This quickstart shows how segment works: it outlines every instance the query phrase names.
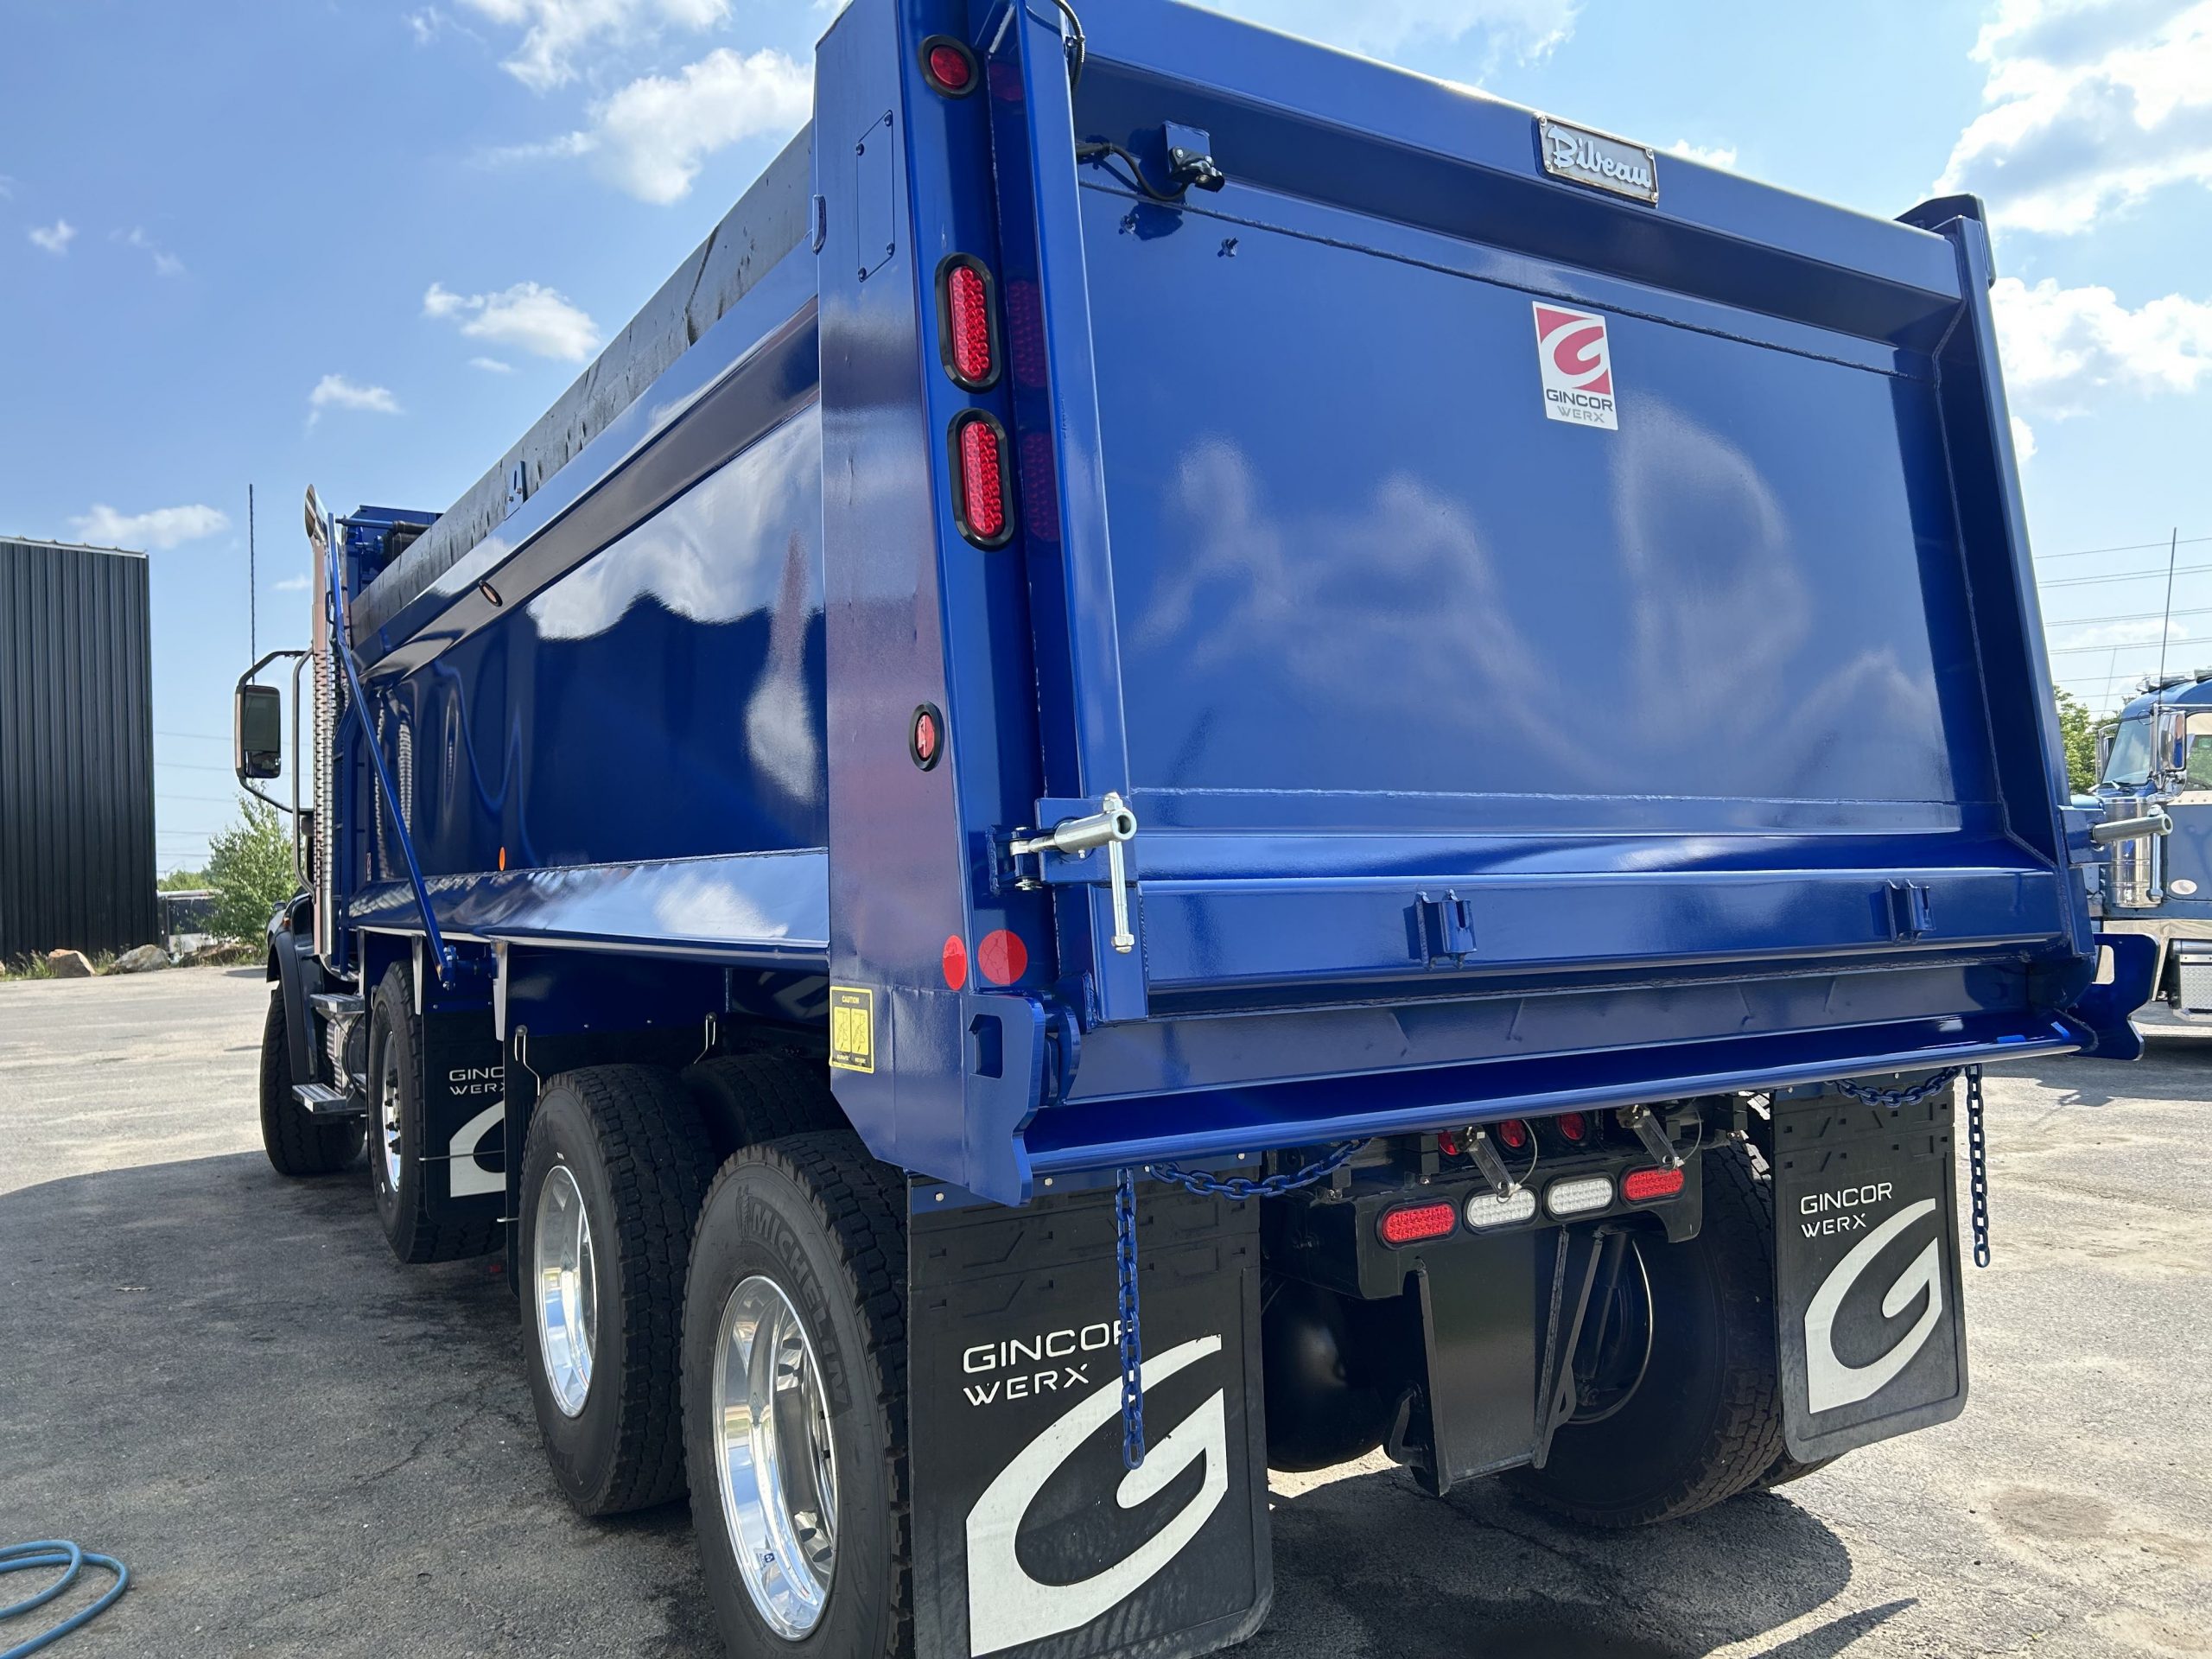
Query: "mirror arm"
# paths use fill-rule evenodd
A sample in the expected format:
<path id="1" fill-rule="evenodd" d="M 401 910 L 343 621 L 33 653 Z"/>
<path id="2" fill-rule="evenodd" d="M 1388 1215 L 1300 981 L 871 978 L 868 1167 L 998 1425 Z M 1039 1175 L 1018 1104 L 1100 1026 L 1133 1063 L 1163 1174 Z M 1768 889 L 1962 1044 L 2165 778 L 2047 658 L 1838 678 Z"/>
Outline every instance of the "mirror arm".
<path id="1" fill-rule="evenodd" d="M 254 681 L 258 673 L 270 663 L 283 658 L 304 658 L 310 653 L 302 648 L 273 650 L 257 660 L 239 678 L 234 687 L 234 700 L 238 692 Z M 295 863 L 298 862 L 296 849 L 296 827 L 298 810 L 296 803 L 289 806 L 269 795 L 240 775 L 237 780 L 241 788 L 276 810 L 291 815 L 295 823 Z M 297 671 L 295 668 L 295 745 L 296 748 L 296 701 Z M 297 760 L 296 756 L 291 764 L 294 772 L 296 796 Z"/>

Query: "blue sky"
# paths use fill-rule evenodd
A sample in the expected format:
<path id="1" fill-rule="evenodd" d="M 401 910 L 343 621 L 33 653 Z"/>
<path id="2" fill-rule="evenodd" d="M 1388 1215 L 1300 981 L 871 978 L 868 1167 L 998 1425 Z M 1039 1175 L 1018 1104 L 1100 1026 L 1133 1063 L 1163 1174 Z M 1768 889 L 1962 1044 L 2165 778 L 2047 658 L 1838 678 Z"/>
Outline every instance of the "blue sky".
<path id="1" fill-rule="evenodd" d="M 258 486 L 261 645 L 301 643 L 307 626 L 298 495 L 310 480 L 333 501 L 442 508 L 492 462 L 691 249 L 806 113 L 813 43 L 831 14 L 810 0 L 235 0 L 214 7 L 104 0 L 9 0 L 0 41 L 0 532 L 145 547 L 152 558 L 161 863 L 197 862 L 207 832 L 228 821 L 227 688 L 247 659 L 246 485 Z M 2212 659 L 2212 0 L 1925 0 L 1819 8 L 1701 0 L 1229 0 L 1222 8 L 1883 215 L 1942 190 L 1975 189 L 1993 205 L 2003 279 L 1997 296 L 2056 672 L 2099 707 L 2156 662 L 2168 531 L 2182 536 L 2173 663 Z"/>

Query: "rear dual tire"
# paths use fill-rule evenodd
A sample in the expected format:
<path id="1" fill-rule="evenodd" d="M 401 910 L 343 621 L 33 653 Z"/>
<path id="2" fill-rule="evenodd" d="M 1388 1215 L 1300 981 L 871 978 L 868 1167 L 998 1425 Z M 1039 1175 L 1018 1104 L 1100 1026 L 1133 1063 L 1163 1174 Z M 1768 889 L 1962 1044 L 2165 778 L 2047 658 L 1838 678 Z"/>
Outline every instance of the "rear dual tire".
<path id="1" fill-rule="evenodd" d="M 1583 1524 L 1611 1529 L 1645 1525 L 1690 1515 L 1758 1485 L 1786 1479 L 1775 1311 L 1774 1226 L 1771 1185 L 1758 1179 L 1742 1148 L 1731 1146 L 1707 1154 L 1704 1166 L 1704 1221 L 1696 1238 L 1669 1245 L 1644 1237 L 1641 1255 L 1649 1278 L 1652 1332 L 1648 1363 L 1632 1393 L 1603 1420 L 1561 1427 L 1545 1467 L 1515 1470 L 1507 1479 L 1535 1503 Z"/>
<path id="2" fill-rule="evenodd" d="M 474 1258 L 494 1249 L 500 1239 L 497 1216 L 456 1218 L 439 1215 L 429 1193 L 422 1018 L 416 1011 L 412 976 L 405 963 L 393 963 L 378 984 L 370 1005 L 367 1052 L 367 1135 L 372 1192 L 378 1219 L 395 1258 L 407 1265 Z"/>

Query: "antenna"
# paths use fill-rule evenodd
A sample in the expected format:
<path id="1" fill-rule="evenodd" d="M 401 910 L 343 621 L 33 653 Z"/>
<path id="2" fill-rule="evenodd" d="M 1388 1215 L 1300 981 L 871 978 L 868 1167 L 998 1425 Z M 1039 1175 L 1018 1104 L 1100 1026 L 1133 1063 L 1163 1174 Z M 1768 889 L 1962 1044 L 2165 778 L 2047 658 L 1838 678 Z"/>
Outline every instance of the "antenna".
<path id="1" fill-rule="evenodd" d="M 2161 650 L 2158 673 L 2158 690 L 2162 696 L 2165 673 L 2167 646 L 2170 630 L 2176 552 L 2177 549 L 2177 525 L 2173 531 L 2170 538 L 2169 568 L 2164 610 L 2162 624 Z"/>
<path id="2" fill-rule="evenodd" d="M 256 565 L 254 486 L 249 483 L 249 623 L 250 637 L 249 660 L 257 660 L 257 585 Z"/>

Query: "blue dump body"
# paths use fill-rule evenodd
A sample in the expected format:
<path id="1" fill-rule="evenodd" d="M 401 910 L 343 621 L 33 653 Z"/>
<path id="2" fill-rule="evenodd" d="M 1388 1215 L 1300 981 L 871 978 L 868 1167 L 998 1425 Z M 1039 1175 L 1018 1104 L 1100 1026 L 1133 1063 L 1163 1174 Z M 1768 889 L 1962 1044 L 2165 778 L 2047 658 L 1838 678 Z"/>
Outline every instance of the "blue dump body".
<path id="1" fill-rule="evenodd" d="M 828 1032 L 837 1101 L 879 1158 L 1002 1205 L 1027 1202 L 1046 1176 L 1649 1100 L 2125 1046 L 2125 1011 L 2094 1006 L 2087 815 L 2069 811 L 1989 308 L 1990 247 L 1976 203 L 1955 198 L 1886 222 L 1662 155 L 1654 201 L 1548 171 L 1540 119 L 1506 103 L 1159 0 L 1097 5 L 1074 88 L 1052 4 L 857 0 L 820 44 L 805 206 L 787 243 L 757 236 L 743 292 L 645 377 L 622 341 L 594 375 L 639 381 L 563 465 L 519 481 L 502 523 L 463 540 L 416 513 L 343 519 L 335 558 L 365 713 L 455 969 L 432 1006 L 493 1005 L 502 1040 L 751 1019 Z M 327 826 L 336 959 L 375 976 L 427 935 L 395 823 L 349 737 Z M 1128 950 L 1117 949 L 1109 854 L 1016 847 L 1110 806 L 1127 804 Z M 952 373 L 949 257 L 976 262 L 993 326 L 988 385 Z M 925 41 L 972 41 L 978 80 L 957 97 L 931 86 Z M 1227 181 L 1166 202 L 1173 146 L 1196 142 Z M 979 415 L 1006 486 L 963 443 Z"/>

